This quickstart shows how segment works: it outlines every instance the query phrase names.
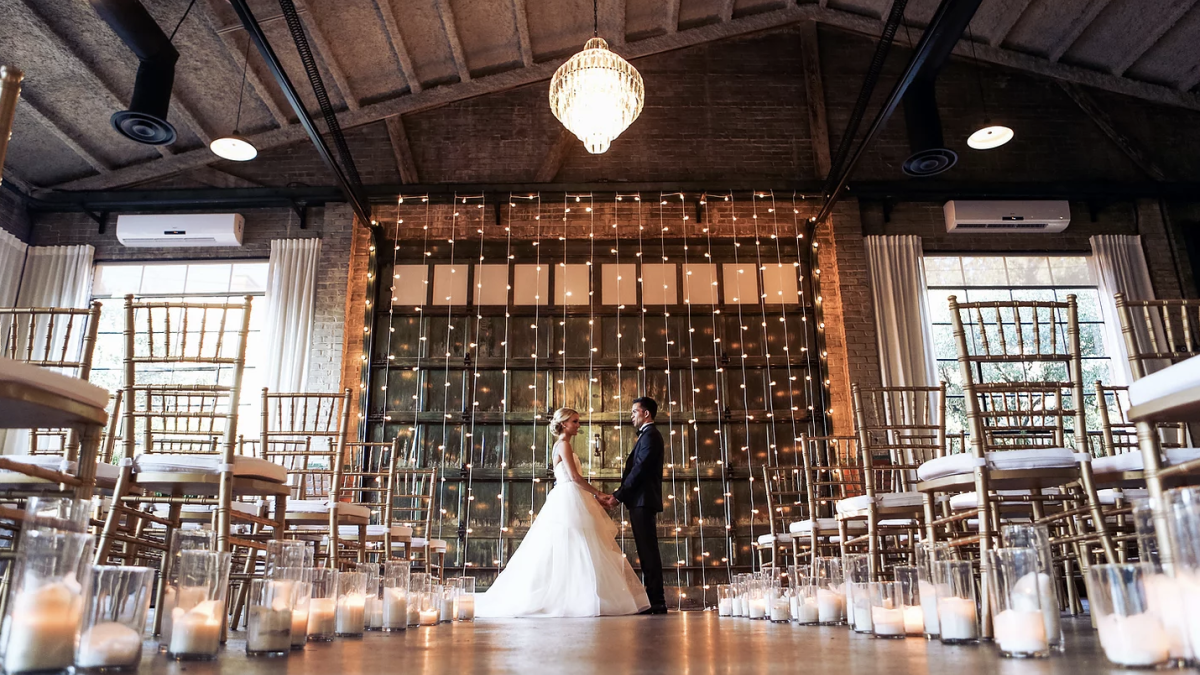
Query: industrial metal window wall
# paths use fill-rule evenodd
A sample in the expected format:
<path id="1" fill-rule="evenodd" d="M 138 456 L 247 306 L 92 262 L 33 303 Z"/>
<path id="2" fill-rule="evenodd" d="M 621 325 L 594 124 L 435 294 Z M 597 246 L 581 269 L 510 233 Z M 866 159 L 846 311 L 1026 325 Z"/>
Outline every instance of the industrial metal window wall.
<path id="1" fill-rule="evenodd" d="M 580 413 L 582 426 L 573 446 L 588 476 L 609 493 L 618 486 L 625 457 L 637 437 L 627 418 L 634 397 L 651 395 L 660 405 L 657 423 L 667 441 L 660 539 L 668 586 L 677 585 L 682 603 L 715 602 L 715 585 L 754 565 L 752 542 L 768 530 L 762 466 L 799 464 L 796 438 L 823 426 L 825 397 L 807 274 L 807 244 L 800 233 L 803 220 L 793 203 L 764 195 L 743 201 L 635 195 L 566 197 L 551 203 L 536 196 L 456 198 L 453 207 L 409 197 L 398 206 L 394 221 L 380 220 L 390 240 L 378 242 L 379 276 L 364 409 L 368 441 L 399 439 L 421 465 L 440 468 L 430 536 L 448 540 L 447 566 L 469 569 L 485 586 L 509 560 L 552 487 L 550 419 L 556 407 L 572 407 Z M 637 561 L 631 531 L 623 526 L 617 542 Z"/>

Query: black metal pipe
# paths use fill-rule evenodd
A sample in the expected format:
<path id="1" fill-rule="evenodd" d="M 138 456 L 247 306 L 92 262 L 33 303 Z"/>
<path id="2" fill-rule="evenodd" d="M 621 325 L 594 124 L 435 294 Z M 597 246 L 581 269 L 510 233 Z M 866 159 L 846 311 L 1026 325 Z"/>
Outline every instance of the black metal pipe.
<path id="1" fill-rule="evenodd" d="M 359 187 L 352 183 L 339 165 L 307 111 L 304 104 L 249 6 L 247 0 L 229 0 L 231 4 L 274 78 L 279 85 L 321 158 L 334 175 L 339 187 L 354 210 L 356 215 L 364 225 L 370 226 L 371 222 L 369 202 Z"/>
<path id="2" fill-rule="evenodd" d="M 136 142 L 153 145 L 169 144 L 177 138 L 176 130 L 167 120 L 175 68 L 179 54 L 159 25 L 138 0 L 89 0 L 91 6 L 140 61 L 129 110 L 114 112 L 110 122 L 118 132 Z"/>

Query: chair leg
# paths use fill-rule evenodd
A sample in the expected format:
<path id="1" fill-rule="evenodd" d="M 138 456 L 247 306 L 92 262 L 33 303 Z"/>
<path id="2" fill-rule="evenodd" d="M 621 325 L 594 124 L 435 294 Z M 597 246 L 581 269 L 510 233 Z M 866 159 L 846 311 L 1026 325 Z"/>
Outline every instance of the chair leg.
<path id="1" fill-rule="evenodd" d="M 132 480 L 132 461 L 127 464 L 123 462 L 115 486 L 111 505 L 103 526 L 94 557 L 94 564 L 101 565 L 107 564 L 108 559 L 122 511 L 123 497 L 128 494 Z M 126 564 L 135 564 L 132 560 Z"/>
<path id="2" fill-rule="evenodd" d="M 170 542 L 174 527 L 168 526 L 165 531 L 164 540 L 166 547 L 161 557 L 159 579 L 155 597 L 155 614 L 152 636 L 161 636 L 162 623 L 167 583 L 170 578 L 172 561 L 169 554 L 170 550 Z M 182 506 L 178 503 L 170 503 L 169 508 L 169 520 L 173 523 L 179 523 Z"/>

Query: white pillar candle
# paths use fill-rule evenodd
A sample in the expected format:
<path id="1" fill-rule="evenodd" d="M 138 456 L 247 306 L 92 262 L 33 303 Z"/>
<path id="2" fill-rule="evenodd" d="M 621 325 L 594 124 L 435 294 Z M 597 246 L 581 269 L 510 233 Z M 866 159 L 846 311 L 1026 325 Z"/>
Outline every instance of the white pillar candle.
<path id="1" fill-rule="evenodd" d="M 172 585 L 167 587 L 165 591 L 163 614 L 163 619 L 160 632 L 160 650 L 169 647 L 173 630 L 173 610 L 177 607 L 187 610 L 204 601 L 207 596 L 207 589 L 203 587 L 188 586 L 181 588 Z"/>
<path id="2" fill-rule="evenodd" d="M 131 667 L 140 663 L 142 645 L 142 636 L 140 632 L 117 622 L 103 622 L 94 625 L 81 635 L 78 653 L 75 665 L 80 668 Z"/>
<path id="3" fill-rule="evenodd" d="M 939 626 L 936 588 L 931 582 L 920 580 L 918 583 L 918 588 L 923 616 L 924 630 L 926 635 L 938 635 L 940 631 Z"/>
<path id="4" fill-rule="evenodd" d="M 922 635 L 924 632 L 924 614 L 922 606 L 912 605 L 903 607 L 905 631 L 906 635 Z"/>
<path id="5" fill-rule="evenodd" d="M 880 636 L 902 636 L 906 633 L 904 610 L 900 608 L 870 607 L 870 618 L 873 633 Z"/>
<path id="6" fill-rule="evenodd" d="M 792 616 L 793 620 L 805 624 L 811 624 L 819 622 L 819 609 L 817 600 L 813 597 L 809 597 L 797 601 Z"/>
<path id="7" fill-rule="evenodd" d="M 867 633 L 872 632 L 872 610 L 870 602 L 869 591 L 866 584 L 856 584 L 851 591 L 850 600 L 852 608 L 852 618 L 853 628 L 856 632 Z"/>
<path id="8" fill-rule="evenodd" d="M 1194 651 L 1200 650 L 1200 578 L 1194 573 L 1187 572 L 1176 569 L 1177 581 L 1180 585 L 1180 594 L 1187 619 L 1187 624 L 1189 631 L 1189 637 Z"/>
<path id="9" fill-rule="evenodd" d="M 1031 611 L 1016 609 L 1007 609 L 994 616 L 994 634 L 997 645 L 1001 651 L 1011 654 L 1027 655 L 1048 652 L 1049 646 L 1046 635 L 1042 612 L 1038 610 Z"/>
<path id="10" fill-rule="evenodd" d="M 1050 642 L 1056 642 L 1061 632 L 1057 598 L 1052 580 L 1049 575 L 1042 573 L 1031 573 L 1023 576 L 1014 584 L 1012 592 L 1014 609 L 1027 610 L 1039 608 L 1043 616 L 1044 632 Z M 1033 601 L 1035 594 L 1037 599 L 1036 605 Z"/>
<path id="11" fill-rule="evenodd" d="M 818 589 L 817 593 L 818 613 L 820 623 L 830 623 L 843 621 L 845 613 L 845 598 L 843 594 L 826 589 Z"/>
<path id="12" fill-rule="evenodd" d="M 13 601 L 8 647 L 3 666 L 6 673 L 18 673 L 28 671 L 66 669 L 73 664 L 75 653 L 75 640 L 81 623 L 83 600 L 78 583 L 52 582 L 17 594 Z"/>
<path id="13" fill-rule="evenodd" d="M 1170 655 L 1173 660 L 1188 661 L 1192 659 L 1193 653 L 1188 627 L 1187 612 L 1184 605 L 1183 586 L 1174 578 L 1161 573 L 1145 577 L 1146 590 L 1152 597 L 1152 610 L 1158 617 L 1168 636 L 1170 644 Z"/>
<path id="14" fill-rule="evenodd" d="M 281 608 L 261 606 L 254 606 L 250 608 L 247 624 L 246 648 L 248 653 L 279 653 L 288 651 L 291 645 L 292 611 L 285 605 Z"/>
<path id="15" fill-rule="evenodd" d="M 767 613 L 767 604 L 765 598 L 752 598 L 749 602 L 749 619 L 762 619 L 766 617 Z"/>
<path id="16" fill-rule="evenodd" d="M 307 642 L 308 618 L 308 610 L 307 603 L 303 609 L 293 609 L 291 617 L 291 621 L 290 644 L 292 648 L 302 647 Z"/>
<path id="17" fill-rule="evenodd" d="M 791 616 L 789 600 L 785 598 L 776 598 L 771 602 L 770 620 L 773 622 L 786 622 L 790 620 Z"/>
<path id="18" fill-rule="evenodd" d="M 415 595 L 413 597 L 413 601 L 408 603 L 407 611 L 408 613 L 408 626 L 416 626 L 420 624 L 420 607 L 419 596 Z"/>
<path id="19" fill-rule="evenodd" d="M 382 625 L 385 630 L 405 630 L 408 623 L 409 607 L 407 599 L 407 592 L 404 588 L 392 587 L 384 588 L 382 603 Z"/>
<path id="20" fill-rule="evenodd" d="M 331 636 L 336 632 L 336 600 L 332 598 L 314 598 L 310 600 L 307 630 L 307 635 L 312 636 L 326 637 Z"/>
<path id="21" fill-rule="evenodd" d="M 718 615 L 724 617 L 732 616 L 733 610 L 733 598 L 721 598 L 718 602 Z"/>
<path id="22" fill-rule="evenodd" d="M 365 624 L 365 607 L 366 599 L 362 594 L 352 593 L 338 599 L 336 614 L 336 633 L 340 636 L 351 636 L 360 635 L 364 632 Z"/>
<path id="23" fill-rule="evenodd" d="M 383 625 L 383 605 L 382 601 L 379 597 L 369 596 L 366 599 L 365 609 L 366 623 L 366 628 L 377 630 L 382 629 Z"/>
<path id="24" fill-rule="evenodd" d="M 733 599 L 733 616 L 738 617 L 742 617 L 746 615 L 746 613 L 744 606 L 744 599 L 739 595 Z"/>
<path id="25" fill-rule="evenodd" d="M 207 599 L 188 611 L 177 606 L 173 611 L 173 632 L 168 652 L 173 655 L 180 656 L 208 657 L 215 656 L 219 646 L 224 608 L 224 602 Z"/>
<path id="26" fill-rule="evenodd" d="M 974 640 L 978 638 L 978 632 L 975 609 L 975 604 L 970 598 L 944 597 L 937 601 L 941 641 L 963 641 Z"/>
<path id="27" fill-rule="evenodd" d="M 453 615 L 452 598 L 443 595 L 440 602 L 439 622 L 448 622 L 452 620 Z"/>
<path id="28" fill-rule="evenodd" d="M 420 626 L 431 626 L 436 625 L 439 621 L 440 610 L 437 608 L 420 609 Z"/>
<path id="29" fill-rule="evenodd" d="M 457 621 L 473 621 L 475 613 L 475 600 L 473 594 L 463 594 L 456 597 L 455 602 L 455 616 Z"/>
<path id="30" fill-rule="evenodd" d="M 1148 612 L 1131 616 L 1106 615 L 1097 618 L 1097 626 L 1101 644 L 1108 659 L 1116 665 L 1139 667 L 1149 667 L 1165 663 L 1170 657 L 1170 639 L 1157 617 Z"/>

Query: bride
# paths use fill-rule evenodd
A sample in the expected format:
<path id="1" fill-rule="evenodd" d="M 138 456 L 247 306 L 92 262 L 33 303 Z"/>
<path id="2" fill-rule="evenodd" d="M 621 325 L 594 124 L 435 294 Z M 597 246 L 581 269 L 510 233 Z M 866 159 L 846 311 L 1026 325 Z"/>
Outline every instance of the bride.
<path id="1" fill-rule="evenodd" d="M 488 591 L 477 598 L 476 614 L 480 617 L 584 617 L 635 614 L 650 606 L 646 591 L 615 541 L 617 527 L 598 501 L 608 496 L 591 486 L 581 473 L 581 465 L 571 446 L 571 439 L 579 432 L 579 413 L 569 408 L 560 408 L 554 415 L 549 428 L 558 437 L 553 453 L 555 484 L 520 546 Z"/>

